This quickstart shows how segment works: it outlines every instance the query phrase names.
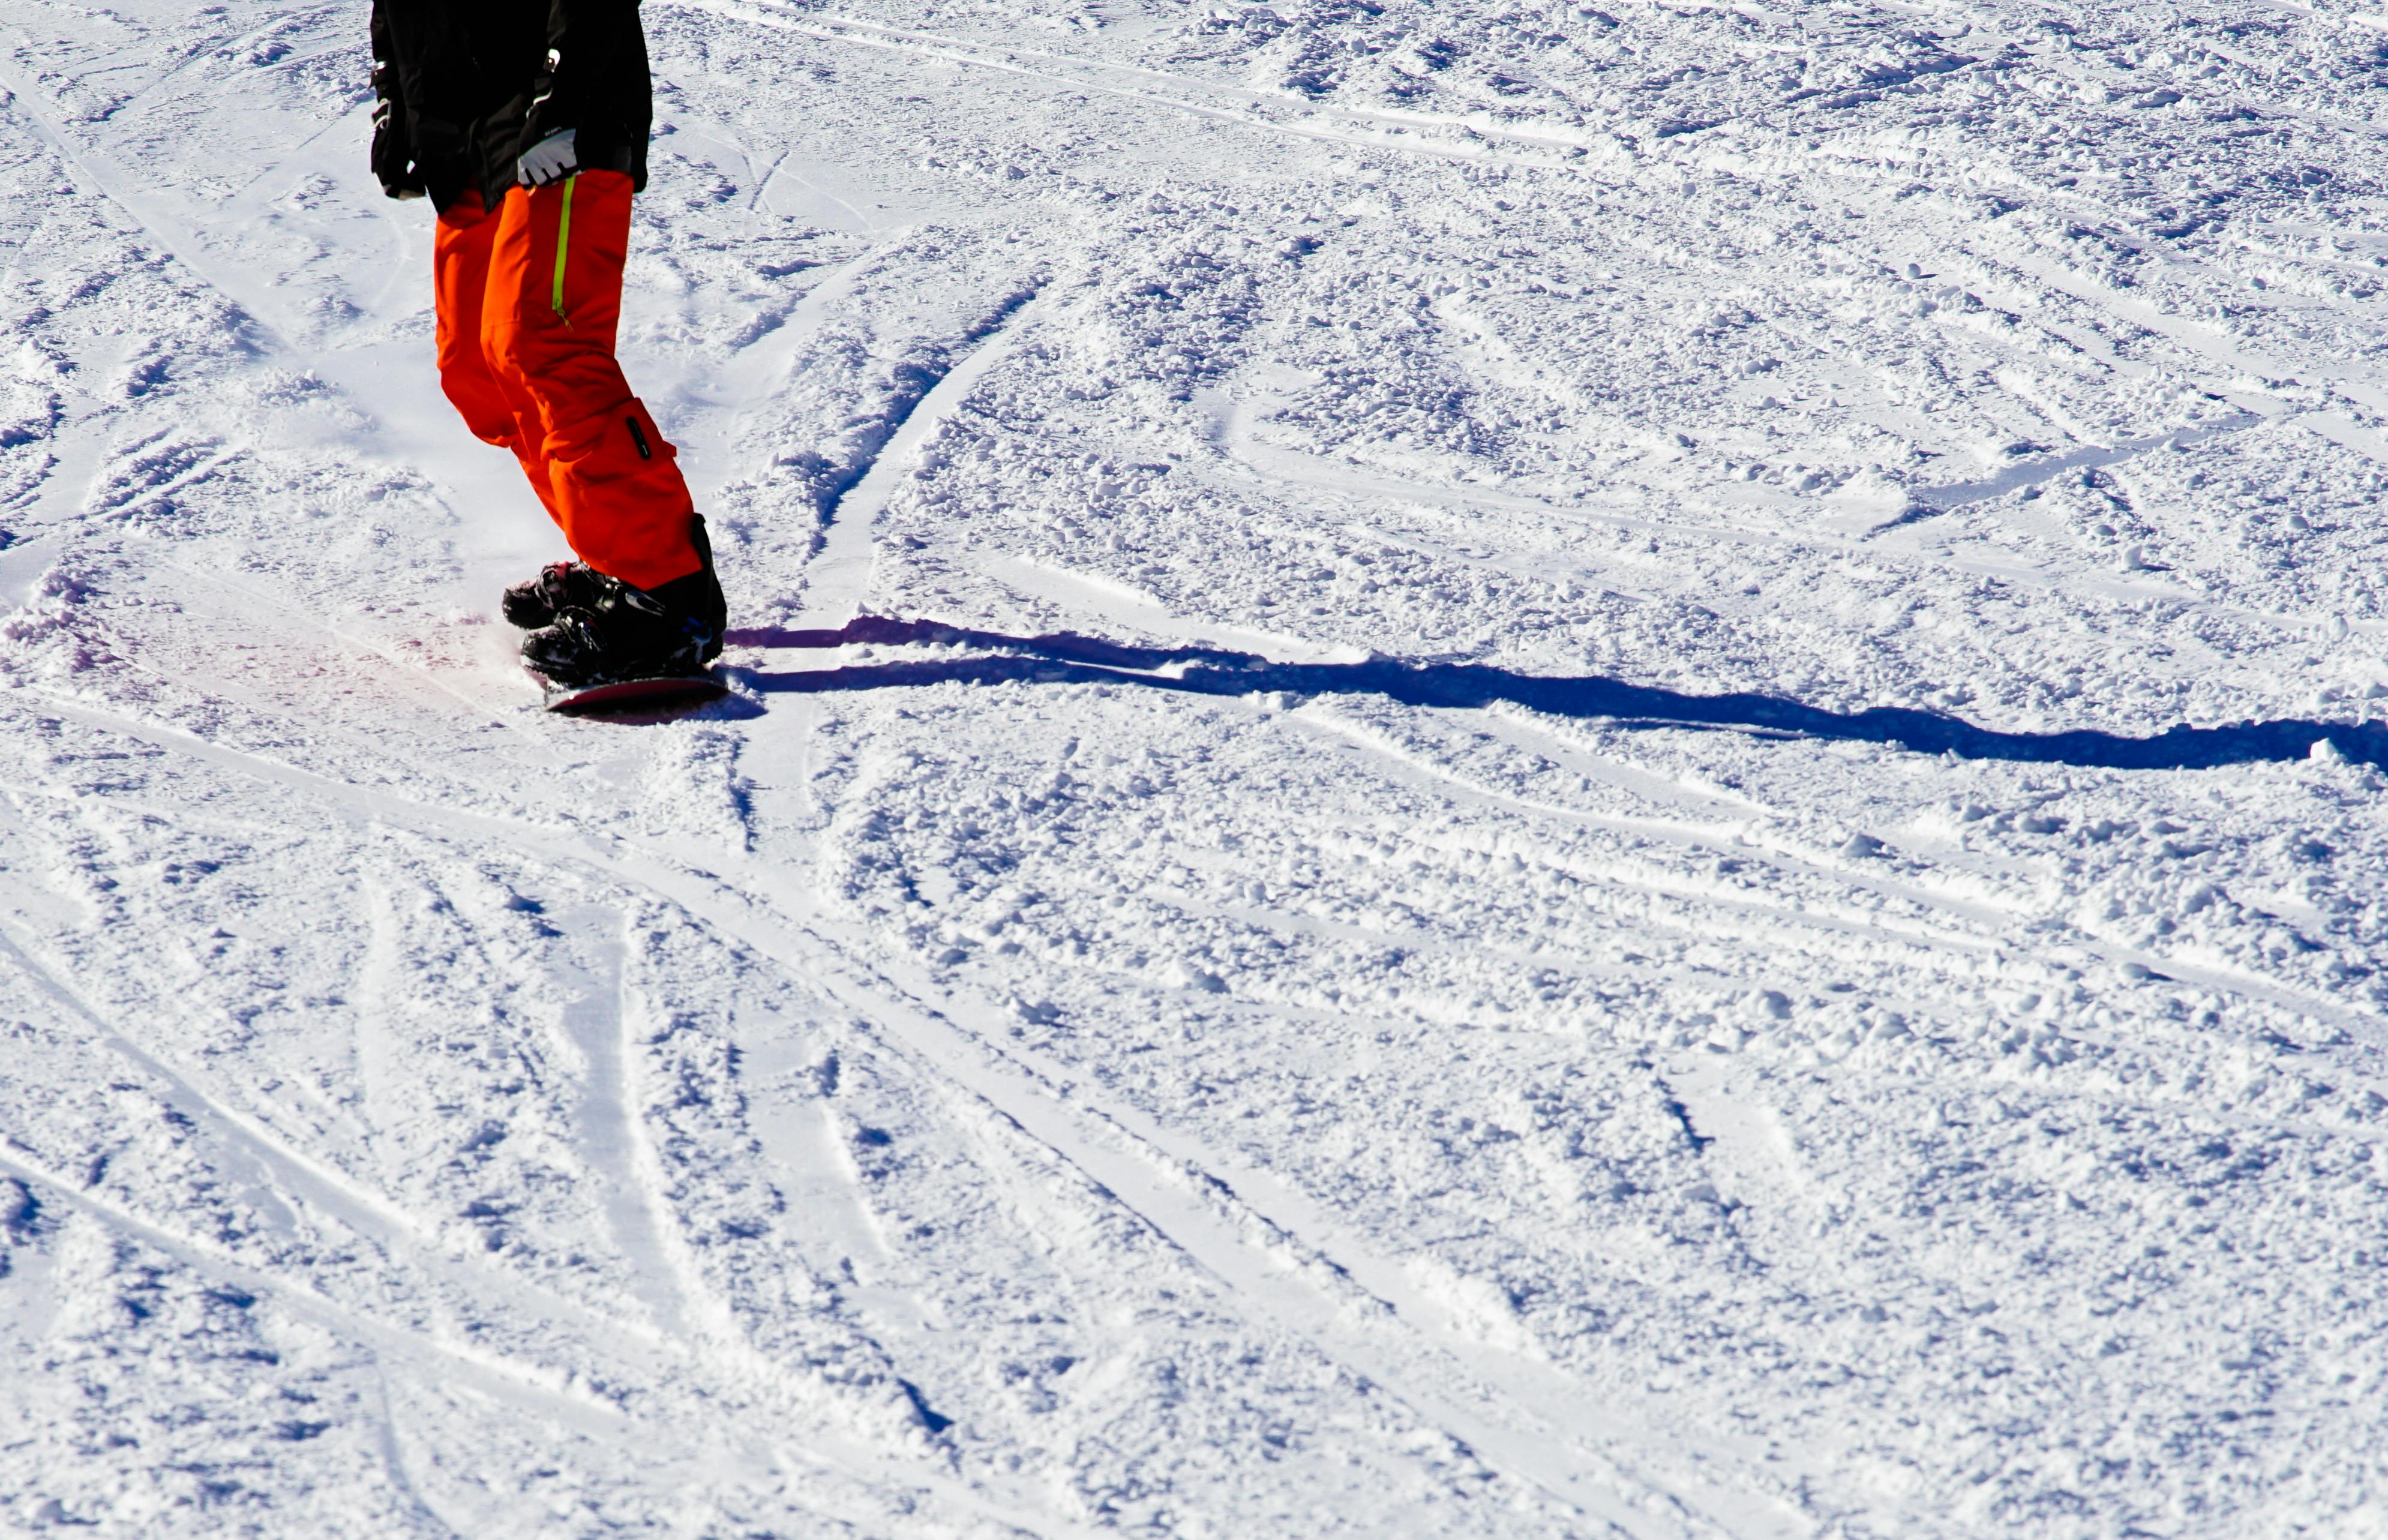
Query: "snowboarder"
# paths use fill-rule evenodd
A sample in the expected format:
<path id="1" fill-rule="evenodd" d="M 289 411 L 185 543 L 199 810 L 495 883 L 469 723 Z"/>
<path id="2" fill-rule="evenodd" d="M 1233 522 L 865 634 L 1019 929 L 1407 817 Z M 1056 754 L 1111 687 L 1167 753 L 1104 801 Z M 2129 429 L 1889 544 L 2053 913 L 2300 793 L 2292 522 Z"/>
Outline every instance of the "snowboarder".
<path id="1" fill-rule="evenodd" d="M 633 194 L 644 187 L 652 88 L 637 0 L 374 0 L 371 20 L 375 101 L 371 163 L 387 196 L 429 197 L 438 213 L 433 252 L 438 373 L 443 390 L 478 438 L 511 451 L 577 556 L 504 592 L 504 617 L 527 631 L 521 654 L 531 670 L 563 690 L 658 676 L 698 674 L 719 653 L 726 615 L 705 530 L 668 442 L 626 381 L 614 354 Z"/>

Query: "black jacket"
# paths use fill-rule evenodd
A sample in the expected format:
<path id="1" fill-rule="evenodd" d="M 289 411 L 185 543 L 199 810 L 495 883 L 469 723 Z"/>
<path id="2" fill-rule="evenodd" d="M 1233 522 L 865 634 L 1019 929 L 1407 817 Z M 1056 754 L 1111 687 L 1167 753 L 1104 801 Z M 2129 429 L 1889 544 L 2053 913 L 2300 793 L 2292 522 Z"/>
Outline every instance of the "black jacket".
<path id="1" fill-rule="evenodd" d="M 374 0 L 371 21 L 377 108 L 372 157 L 375 172 L 392 197 L 426 193 L 443 210 L 465 189 L 478 187 L 491 205 L 515 182 L 514 162 L 523 150 L 561 131 L 571 128 L 581 168 L 624 171 L 642 189 L 652 112 L 649 71 L 637 0 Z"/>

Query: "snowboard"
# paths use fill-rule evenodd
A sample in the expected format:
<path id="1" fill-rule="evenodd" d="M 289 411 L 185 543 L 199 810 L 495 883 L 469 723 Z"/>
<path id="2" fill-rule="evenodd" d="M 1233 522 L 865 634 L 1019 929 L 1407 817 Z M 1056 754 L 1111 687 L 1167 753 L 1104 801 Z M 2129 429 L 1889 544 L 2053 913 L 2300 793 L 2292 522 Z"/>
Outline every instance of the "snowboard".
<path id="1" fill-rule="evenodd" d="M 573 689 L 558 687 L 542 680 L 547 711 L 569 715 L 598 715 L 696 705 L 726 694 L 726 687 L 715 672 L 709 670 L 692 674 L 674 674 L 609 681 Z"/>

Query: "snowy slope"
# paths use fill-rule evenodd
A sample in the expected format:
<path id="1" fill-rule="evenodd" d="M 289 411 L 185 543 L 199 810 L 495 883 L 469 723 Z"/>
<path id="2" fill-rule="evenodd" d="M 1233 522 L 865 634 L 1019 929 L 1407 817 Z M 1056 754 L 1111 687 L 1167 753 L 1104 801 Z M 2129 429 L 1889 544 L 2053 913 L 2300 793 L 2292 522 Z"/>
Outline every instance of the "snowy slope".
<path id="1" fill-rule="evenodd" d="M 734 699 L 663 723 L 579 723 L 541 714 L 493 599 L 559 546 L 505 456 L 465 437 L 430 375 L 426 210 L 382 201 L 364 172 L 363 6 L 16 0 L 0 39 L 0 1529 L 154 1535 L 2388 1535 L 2388 16 L 2345 4 L 1633 3 L 647 0 L 659 130 L 635 238 L 624 353 L 713 518 L 733 609 Z"/>

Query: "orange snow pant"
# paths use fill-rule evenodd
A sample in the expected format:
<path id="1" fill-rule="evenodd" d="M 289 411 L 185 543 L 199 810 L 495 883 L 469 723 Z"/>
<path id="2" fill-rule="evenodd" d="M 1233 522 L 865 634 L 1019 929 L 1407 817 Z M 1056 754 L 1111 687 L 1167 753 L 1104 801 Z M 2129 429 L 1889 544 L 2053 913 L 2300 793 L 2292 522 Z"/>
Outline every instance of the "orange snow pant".
<path id="1" fill-rule="evenodd" d="M 438 365 L 443 389 L 476 437 L 512 452 L 575 554 L 590 567 L 648 590 L 701 569 L 691 531 L 692 503 L 670 445 L 631 391 L 614 356 L 633 194 L 628 174 L 591 170 L 541 187 L 510 187 L 494 213 L 470 189 L 438 216 L 434 249 Z"/>

